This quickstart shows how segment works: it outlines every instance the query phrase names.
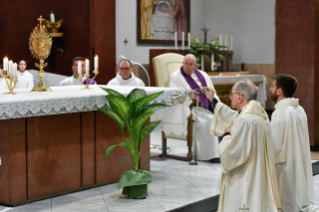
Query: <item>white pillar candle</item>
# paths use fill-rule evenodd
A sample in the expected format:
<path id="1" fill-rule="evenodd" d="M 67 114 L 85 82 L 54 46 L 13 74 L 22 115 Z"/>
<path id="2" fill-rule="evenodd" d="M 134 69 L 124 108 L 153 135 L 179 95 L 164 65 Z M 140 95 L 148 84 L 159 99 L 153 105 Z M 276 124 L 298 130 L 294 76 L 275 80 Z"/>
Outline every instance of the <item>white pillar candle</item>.
<path id="1" fill-rule="evenodd" d="M 78 73 L 81 78 L 82 76 L 82 63 L 80 60 L 78 63 Z"/>
<path id="2" fill-rule="evenodd" d="M 201 70 L 204 71 L 205 70 L 204 65 L 204 56 L 202 54 L 201 59 Z"/>
<path id="3" fill-rule="evenodd" d="M 191 41 L 191 36 L 189 31 L 188 36 L 188 51 L 190 49 Z"/>
<path id="4" fill-rule="evenodd" d="M 98 57 L 97 54 L 94 58 L 94 69 L 97 70 L 99 66 L 98 65 Z"/>
<path id="5" fill-rule="evenodd" d="M 214 53 L 211 53 L 211 71 L 214 71 Z"/>
<path id="6" fill-rule="evenodd" d="M 233 51 L 233 35 L 231 35 L 231 51 Z"/>
<path id="7" fill-rule="evenodd" d="M 6 56 L 3 60 L 3 70 L 9 71 L 8 70 L 8 59 Z"/>
<path id="8" fill-rule="evenodd" d="M 55 22 L 55 16 L 51 10 L 50 18 L 50 22 L 53 23 Z"/>
<path id="9" fill-rule="evenodd" d="M 10 73 L 10 77 L 13 78 L 13 62 L 11 59 L 9 62 L 9 72 L 7 73 Z"/>
<path id="10" fill-rule="evenodd" d="M 220 34 L 219 39 L 219 45 L 222 46 L 222 34 Z"/>
<path id="11" fill-rule="evenodd" d="M 175 32 L 174 36 L 175 46 L 175 50 L 177 50 L 177 32 Z"/>
<path id="12" fill-rule="evenodd" d="M 225 46 L 226 46 L 225 50 L 227 50 L 227 33 L 225 36 Z"/>
<path id="13" fill-rule="evenodd" d="M 89 60 L 87 59 L 85 60 L 86 70 L 86 75 L 89 75 Z"/>
<path id="14" fill-rule="evenodd" d="M 17 63 L 13 63 L 13 72 L 14 78 L 17 78 Z"/>
<path id="15" fill-rule="evenodd" d="M 184 50 L 184 43 L 185 39 L 184 36 L 184 32 L 182 32 L 182 50 Z"/>

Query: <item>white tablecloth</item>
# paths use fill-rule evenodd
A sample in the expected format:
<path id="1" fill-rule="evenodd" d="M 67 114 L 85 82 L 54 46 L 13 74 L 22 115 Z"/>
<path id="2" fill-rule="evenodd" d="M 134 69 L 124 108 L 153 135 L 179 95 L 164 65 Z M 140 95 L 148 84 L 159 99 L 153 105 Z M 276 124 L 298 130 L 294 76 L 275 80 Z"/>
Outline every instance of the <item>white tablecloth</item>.
<path id="1" fill-rule="evenodd" d="M 66 86 L 64 87 L 51 87 L 52 92 L 30 92 L 30 89 L 17 89 L 13 91 L 19 93 L 16 95 L 4 95 L 4 91 L 0 91 L 0 119 L 10 119 L 27 117 L 51 115 L 67 113 L 72 113 L 97 110 L 97 108 L 103 107 L 109 105 L 105 97 L 107 93 L 98 87 L 105 87 L 107 86 L 91 86 L 93 90 L 83 90 L 83 86 Z M 182 91 L 182 89 L 174 88 L 152 87 L 143 87 L 146 91 L 148 95 L 162 90 L 166 91 L 153 102 L 169 103 L 170 96 L 177 91 Z M 126 96 L 135 88 L 133 87 L 122 87 L 118 86 L 114 87 L 108 86 L 110 88 L 116 90 Z"/>

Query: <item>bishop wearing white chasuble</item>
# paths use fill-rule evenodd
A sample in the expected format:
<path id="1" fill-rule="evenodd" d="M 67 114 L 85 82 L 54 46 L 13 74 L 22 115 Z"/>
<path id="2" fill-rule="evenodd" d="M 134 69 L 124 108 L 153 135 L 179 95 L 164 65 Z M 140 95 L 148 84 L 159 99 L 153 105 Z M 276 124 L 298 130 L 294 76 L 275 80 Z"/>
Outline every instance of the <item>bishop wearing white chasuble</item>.
<path id="1" fill-rule="evenodd" d="M 200 107 L 196 113 L 198 122 L 197 127 L 195 134 L 197 131 L 196 153 L 197 159 L 204 160 L 208 160 L 219 157 L 217 152 L 218 142 L 218 137 L 210 135 L 209 131 L 209 127 L 212 120 L 213 115 L 207 109 L 210 102 L 204 94 L 200 94 L 199 99 L 205 107 Z M 169 87 L 177 87 L 185 89 L 187 91 L 193 90 L 200 93 L 202 87 L 208 87 L 214 89 L 212 82 L 207 74 L 204 72 L 196 69 L 196 58 L 190 54 L 185 56 L 181 69 L 173 73 L 170 77 Z M 186 120 L 187 117 L 183 118 Z"/>
<path id="2" fill-rule="evenodd" d="M 242 81 L 235 84 L 232 89 L 230 96 L 232 107 L 238 111 L 232 110 L 227 106 L 220 102 L 217 103 L 213 110 L 214 116 L 211 127 L 211 131 L 212 135 L 223 135 L 222 141 L 219 145 L 218 149 L 223 170 L 221 183 L 218 212 L 235 212 L 239 211 L 262 212 L 274 212 L 281 211 L 280 200 L 277 186 L 273 152 L 273 145 L 271 135 L 271 127 L 266 113 L 259 102 L 255 101 L 257 93 L 255 86 L 249 81 Z M 213 99 L 213 93 L 211 89 L 207 89 L 210 97 L 208 98 Z M 206 92 L 204 87 L 203 92 Z"/>
<path id="3" fill-rule="evenodd" d="M 297 87 L 297 80 L 291 76 L 282 74 L 274 76 L 274 80 L 270 89 L 271 97 L 276 103 L 274 113 L 272 114 L 271 123 L 272 136 L 275 144 L 275 157 L 277 178 L 278 186 L 281 198 L 281 204 L 284 212 L 312 212 L 319 211 L 318 203 L 312 201 L 314 197 L 313 175 L 311 161 L 307 120 L 307 116 L 304 110 L 299 104 L 299 100 L 292 97 Z"/>

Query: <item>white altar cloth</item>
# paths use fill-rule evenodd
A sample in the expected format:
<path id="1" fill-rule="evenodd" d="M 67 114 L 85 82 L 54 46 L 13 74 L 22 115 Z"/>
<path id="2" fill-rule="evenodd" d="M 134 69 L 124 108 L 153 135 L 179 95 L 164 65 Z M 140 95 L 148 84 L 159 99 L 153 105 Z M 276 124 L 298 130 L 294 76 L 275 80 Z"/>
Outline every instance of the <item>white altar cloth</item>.
<path id="1" fill-rule="evenodd" d="M 105 86 L 94 85 L 92 90 L 83 90 L 83 86 L 52 87 L 51 86 L 52 92 L 30 92 L 30 89 L 17 89 L 13 90 L 19 94 L 15 95 L 4 95 L 3 91 L 0 94 L 0 119 L 9 119 L 29 117 L 52 115 L 68 113 L 73 113 L 89 111 L 94 111 L 101 107 L 108 106 L 108 103 L 105 97 L 107 93 L 99 87 L 107 87 Z M 140 89 L 146 90 L 147 94 L 150 94 L 161 91 L 166 91 L 155 100 L 153 102 L 170 104 L 169 103 L 170 96 L 177 91 L 182 91 L 182 89 L 174 88 L 152 87 L 144 87 Z M 117 87 L 108 86 L 108 87 L 117 91 L 127 96 L 134 87 L 125 87 L 115 86 Z"/>

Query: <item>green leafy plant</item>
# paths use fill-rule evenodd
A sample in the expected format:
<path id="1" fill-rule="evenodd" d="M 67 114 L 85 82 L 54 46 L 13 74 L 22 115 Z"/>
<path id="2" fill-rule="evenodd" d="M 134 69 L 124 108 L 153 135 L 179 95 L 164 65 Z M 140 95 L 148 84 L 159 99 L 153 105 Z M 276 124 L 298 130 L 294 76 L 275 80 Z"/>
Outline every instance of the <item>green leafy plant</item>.
<path id="1" fill-rule="evenodd" d="M 160 124 L 161 120 L 146 123 L 152 114 L 153 115 L 155 111 L 169 106 L 168 105 L 155 103 L 151 104 L 149 103 L 155 99 L 165 91 L 147 95 L 144 89 L 133 89 L 127 97 L 114 90 L 106 88 L 101 88 L 109 94 L 106 97 L 110 105 L 110 108 L 99 108 L 99 110 L 111 117 L 118 125 L 122 132 L 124 138 L 124 142 L 114 145 L 108 147 L 105 152 L 106 159 L 110 155 L 111 151 L 117 147 L 122 147 L 128 150 L 130 154 L 132 162 L 132 170 L 125 171 L 121 176 L 119 180 L 118 189 L 123 188 L 123 194 L 131 197 L 135 197 L 139 198 L 147 196 L 147 183 L 151 183 L 151 172 L 139 169 L 138 165 L 142 151 L 143 140 Z M 125 134 L 128 129 L 129 133 L 129 138 Z"/>
<path id="2" fill-rule="evenodd" d="M 211 60 L 211 56 L 210 58 L 211 53 L 219 51 L 222 48 L 228 48 L 225 46 L 216 45 L 218 44 L 218 39 L 214 39 L 209 43 L 203 44 L 205 43 L 201 43 L 201 39 L 200 39 L 196 37 L 193 39 L 193 43 L 191 43 L 191 44 L 189 52 L 195 55 L 197 64 L 198 62 L 199 64 L 201 60 L 201 56 L 203 56 L 209 60 Z M 223 62 L 224 58 L 222 54 L 218 54 L 217 56 L 218 56 Z"/>

